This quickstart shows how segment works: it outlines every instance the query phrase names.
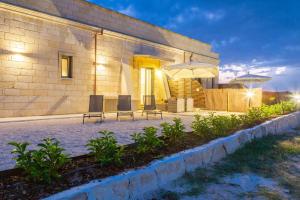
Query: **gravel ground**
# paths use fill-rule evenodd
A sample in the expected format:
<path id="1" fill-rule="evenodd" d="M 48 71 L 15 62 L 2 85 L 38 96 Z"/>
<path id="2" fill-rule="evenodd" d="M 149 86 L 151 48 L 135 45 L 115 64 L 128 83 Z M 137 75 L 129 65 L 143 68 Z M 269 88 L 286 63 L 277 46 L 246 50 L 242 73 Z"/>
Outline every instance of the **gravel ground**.
<path id="1" fill-rule="evenodd" d="M 131 143 L 130 135 L 136 132 L 142 131 L 145 126 L 153 126 L 158 127 L 163 122 L 170 122 L 175 117 L 180 117 L 185 125 L 188 131 L 191 130 L 190 127 L 193 117 L 195 113 L 186 113 L 178 114 L 164 113 L 164 119 L 162 120 L 158 117 L 152 117 L 148 120 L 141 116 L 141 113 L 135 113 L 136 121 L 132 121 L 126 117 L 120 121 L 116 121 L 116 114 L 107 114 L 105 122 L 97 124 L 95 119 L 87 120 L 86 124 L 82 124 L 82 118 L 51 119 L 47 119 L 30 121 L 30 117 L 25 119 L 29 121 L 9 122 L 0 123 L 0 148 L 1 152 L 0 157 L 0 171 L 3 170 L 13 168 L 15 163 L 11 154 L 12 147 L 6 143 L 13 141 L 24 142 L 28 142 L 31 144 L 30 148 L 35 148 L 38 143 L 44 138 L 57 138 L 69 154 L 73 156 L 81 155 L 87 153 L 85 145 L 88 140 L 97 136 L 98 131 L 103 130 L 109 130 L 114 132 L 119 143 L 122 144 L 126 144 Z M 202 111 L 200 115 L 208 115 L 209 112 Z M 225 115 L 229 113 L 220 112 L 216 114 Z"/>

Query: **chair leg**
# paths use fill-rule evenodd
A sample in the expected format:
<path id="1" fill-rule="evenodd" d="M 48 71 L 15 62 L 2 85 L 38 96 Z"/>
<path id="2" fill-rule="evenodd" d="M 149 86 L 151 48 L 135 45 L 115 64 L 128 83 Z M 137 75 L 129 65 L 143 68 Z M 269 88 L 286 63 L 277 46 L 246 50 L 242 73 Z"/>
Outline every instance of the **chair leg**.
<path id="1" fill-rule="evenodd" d="M 133 121 L 135 120 L 134 115 L 134 113 L 132 113 L 132 117 Z"/>
<path id="2" fill-rule="evenodd" d="M 85 116 L 83 116 L 83 125 L 85 122 Z"/>
<path id="3" fill-rule="evenodd" d="M 161 119 L 163 119 L 162 113 L 160 113 L 161 115 Z"/>
<path id="4" fill-rule="evenodd" d="M 147 111 L 146 115 L 146 119 L 149 120 L 148 116 L 149 114 Z"/>
<path id="5" fill-rule="evenodd" d="M 119 121 L 119 113 L 117 111 L 117 121 Z"/>

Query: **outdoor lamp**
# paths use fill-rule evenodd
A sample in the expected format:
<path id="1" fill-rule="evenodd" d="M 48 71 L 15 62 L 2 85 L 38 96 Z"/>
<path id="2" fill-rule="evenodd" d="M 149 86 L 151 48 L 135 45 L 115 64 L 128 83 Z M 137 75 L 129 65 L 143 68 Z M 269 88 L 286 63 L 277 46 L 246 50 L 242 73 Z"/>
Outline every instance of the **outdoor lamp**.
<path id="1" fill-rule="evenodd" d="M 255 95 L 254 92 L 249 90 L 249 91 L 246 92 L 246 97 L 250 99 Z"/>
<path id="2" fill-rule="evenodd" d="M 300 103 L 300 94 L 293 94 L 292 96 L 293 100 L 297 103 Z"/>
<path id="3" fill-rule="evenodd" d="M 163 75 L 161 70 L 157 69 L 156 72 L 157 77 L 160 79 L 162 79 Z"/>

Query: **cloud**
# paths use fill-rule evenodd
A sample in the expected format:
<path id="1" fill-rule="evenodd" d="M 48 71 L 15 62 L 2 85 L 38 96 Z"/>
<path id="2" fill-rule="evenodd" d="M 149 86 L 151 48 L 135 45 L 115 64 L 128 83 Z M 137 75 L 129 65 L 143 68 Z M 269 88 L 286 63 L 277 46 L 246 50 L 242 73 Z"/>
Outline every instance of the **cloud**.
<path id="1" fill-rule="evenodd" d="M 222 10 L 219 10 L 215 11 L 207 11 L 203 12 L 203 16 L 209 21 L 218 21 L 224 18 L 225 14 L 226 13 Z"/>
<path id="2" fill-rule="evenodd" d="M 284 49 L 290 51 L 300 51 L 300 45 L 287 45 L 287 47 L 286 45 Z"/>
<path id="3" fill-rule="evenodd" d="M 220 83 L 227 83 L 231 80 L 238 76 L 240 76 L 249 73 L 258 75 L 269 76 L 274 77 L 287 75 L 286 74 L 288 67 L 288 66 L 281 65 L 277 64 L 281 61 L 281 59 L 267 60 L 261 60 L 253 59 L 248 63 L 237 63 L 225 64 L 222 66 L 220 66 Z"/>
<path id="4" fill-rule="evenodd" d="M 213 40 L 211 43 L 214 49 L 217 49 L 221 47 L 225 47 L 234 43 L 240 40 L 239 39 L 239 38 L 235 36 L 234 36 L 230 37 L 230 38 L 219 41 Z"/>
<path id="5" fill-rule="evenodd" d="M 275 72 L 276 75 L 280 75 L 284 73 L 287 69 L 286 67 L 277 67 L 276 71 Z"/>
<path id="6" fill-rule="evenodd" d="M 203 10 L 196 6 L 192 6 L 184 9 L 178 14 L 174 17 L 173 15 L 165 26 L 167 28 L 176 28 L 180 25 L 185 23 L 186 24 L 187 24 L 194 20 L 200 20 L 209 23 L 216 22 L 224 18 L 226 14 L 225 11 L 221 10 Z"/>
<path id="7" fill-rule="evenodd" d="M 123 14 L 133 17 L 137 17 L 138 15 L 136 10 L 133 5 L 128 5 L 127 7 L 123 7 L 118 9 L 117 11 Z"/>

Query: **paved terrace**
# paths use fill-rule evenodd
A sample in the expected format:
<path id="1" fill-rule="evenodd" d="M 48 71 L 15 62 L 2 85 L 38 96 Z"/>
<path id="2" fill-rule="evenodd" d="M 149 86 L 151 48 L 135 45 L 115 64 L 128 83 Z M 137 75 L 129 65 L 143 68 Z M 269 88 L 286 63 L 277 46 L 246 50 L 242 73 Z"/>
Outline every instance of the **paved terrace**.
<path id="1" fill-rule="evenodd" d="M 191 130 L 190 126 L 193 120 L 193 116 L 198 113 L 164 113 L 164 119 L 161 121 L 159 116 L 155 117 L 149 116 L 149 120 L 147 120 L 141 116 L 141 113 L 135 113 L 136 120 L 132 121 L 127 117 L 122 118 L 121 121 L 116 121 L 116 114 L 106 114 L 105 122 L 101 123 L 96 123 L 97 119 L 96 118 L 90 119 L 86 118 L 86 123 L 82 125 L 82 115 L 70 115 L 58 116 L 36 117 L 12 118 L 0 118 L 0 152 L 1 150 L 0 159 L 0 171 L 3 170 L 13 168 L 15 163 L 11 154 L 12 147 L 6 143 L 13 141 L 24 142 L 28 142 L 31 144 L 30 148 L 35 148 L 38 143 L 44 138 L 50 137 L 51 138 L 57 138 L 69 154 L 73 156 L 81 155 L 87 153 L 85 145 L 92 138 L 99 136 L 98 132 L 101 130 L 109 130 L 114 132 L 117 139 L 120 144 L 127 144 L 132 142 L 130 135 L 136 132 L 142 131 L 145 126 L 154 126 L 159 128 L 159 125 L 163 122 L 170 122 L 175 117 L 180 117 L 184 123 L 187 131 Z M 201 111 L 197 114 L 208 115 L 210 111 Z M 216 114 L 223 115 L 233 114 L 232 113 L 222 112 L 216 112 Z"/>

